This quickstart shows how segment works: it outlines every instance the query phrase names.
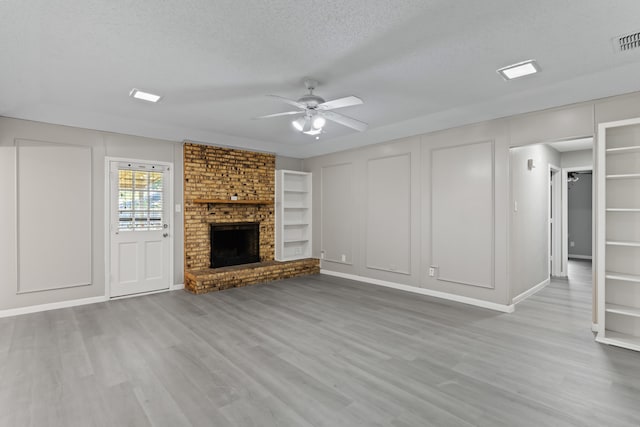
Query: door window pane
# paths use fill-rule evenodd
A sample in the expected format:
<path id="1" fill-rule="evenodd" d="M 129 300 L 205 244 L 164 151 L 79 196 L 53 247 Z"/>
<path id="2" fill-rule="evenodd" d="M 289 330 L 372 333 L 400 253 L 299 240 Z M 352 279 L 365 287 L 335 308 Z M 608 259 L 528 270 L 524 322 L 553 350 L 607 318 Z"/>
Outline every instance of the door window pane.
<path id="1" fill-rule="evenodd" d="M 145 231 L 162 229 L 164 223 L 163 218 L 164 195 L 163 188 L 163 173 L 132 170 L 119 170 L 119 186 L 118 190 L 119 198 L 118 204 L 119 218 L 119 230 L 123 231 L 130 230 L 136 230 Z"/>

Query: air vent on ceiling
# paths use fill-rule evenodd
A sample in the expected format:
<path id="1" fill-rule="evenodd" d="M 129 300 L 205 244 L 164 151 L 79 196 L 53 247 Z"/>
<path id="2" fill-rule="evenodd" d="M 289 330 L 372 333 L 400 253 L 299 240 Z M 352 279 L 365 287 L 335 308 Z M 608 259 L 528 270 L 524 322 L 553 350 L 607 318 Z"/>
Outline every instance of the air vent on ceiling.
<path id="1" fill-rule="evenodd" d="M 623 52 L 635 49 L 640 47 L 640 32 L 634 32 L 636 33 L 627 34 L 619 36 L 614 39 L 614 43 L 617 51 Z"/>

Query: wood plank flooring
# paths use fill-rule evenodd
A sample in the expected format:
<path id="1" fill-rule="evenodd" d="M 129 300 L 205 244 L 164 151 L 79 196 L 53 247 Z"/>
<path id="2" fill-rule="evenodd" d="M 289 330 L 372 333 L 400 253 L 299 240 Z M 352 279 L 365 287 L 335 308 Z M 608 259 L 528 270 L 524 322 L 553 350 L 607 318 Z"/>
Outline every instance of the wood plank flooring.
<path id="1" fill-rule="evenodd" d="M 555 281 L 541 292 L 518 305 L 515 314 L 501 314 L 474 307 L 322 275 L 295 279 L 195 296 L 181 291 L 0 319 L 0 426 L 395 426 L 640 426 L 640 353 L 596 344 L 591 333 L 591 289 L 588 263 L 572 262 L 572 281 Z"/>

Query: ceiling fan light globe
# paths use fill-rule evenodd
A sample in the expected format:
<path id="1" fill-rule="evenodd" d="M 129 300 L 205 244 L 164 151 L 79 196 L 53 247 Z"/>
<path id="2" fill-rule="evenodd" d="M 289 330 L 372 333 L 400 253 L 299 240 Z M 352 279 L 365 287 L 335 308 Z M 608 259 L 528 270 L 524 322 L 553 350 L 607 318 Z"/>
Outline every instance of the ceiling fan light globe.
<path id="1" fill-rule="evenodd" d="M 304 127 L 304 118 L 300 118 L 292 121 L 292 126 L 298 131 L 302 132 Z"/>
<path id="2" fill-rule="evenodd" d="M 304 122 L 302 132 L 308 132 L 308 131 L 312 130 L 312 120 L 310 116 L 307 116 L 304 118 Z"/>
<path id="3" fill-rule="evenodd" d="M 313 119 L 313 128 L 316 129 L 322 129 L 326 123 L 326 119 L 325 118 L 321 116 L 318 116 Z"/>

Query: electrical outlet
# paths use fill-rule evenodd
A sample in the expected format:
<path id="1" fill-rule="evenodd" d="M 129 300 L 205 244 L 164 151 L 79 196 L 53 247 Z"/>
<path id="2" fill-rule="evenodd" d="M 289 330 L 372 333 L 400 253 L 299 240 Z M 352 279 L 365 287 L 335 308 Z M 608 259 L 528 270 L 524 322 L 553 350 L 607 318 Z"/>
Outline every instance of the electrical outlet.
<path id="1" fill-rule="evenodd" d="M 570 242 L 570 247 L 575 247 L 575 242 L 573 241 Z"/>
<path id="2" fill-rule="evenodd" d="M 430 277 L 434 277 L 435 275 L 435 267 L 430 267 L 428 273 Z"/>
<path id="3" fill-rule="evenodd" d="M 344 254 L 341 255 L 341 260 L 342 262 L 346 262 L 346 255 Z"/>
<path id="4" fill-rule="evenodd" d="M 299 255 L 302 254 L 302 248 L 298 247 L 296 247 L 295 250 L 295 254 Z"/>
<path id="5" fill-rule="evenodd" d="M 320 254 L 320 258 L 323 259 L 325 258 L 325 252 L 323 249 Z"/>

